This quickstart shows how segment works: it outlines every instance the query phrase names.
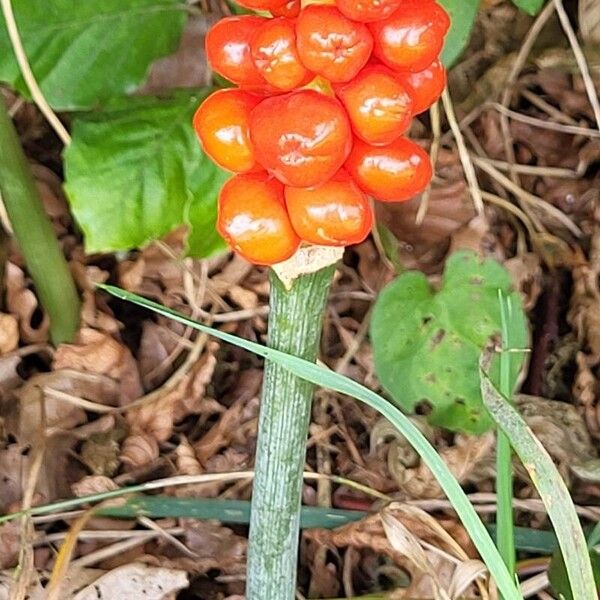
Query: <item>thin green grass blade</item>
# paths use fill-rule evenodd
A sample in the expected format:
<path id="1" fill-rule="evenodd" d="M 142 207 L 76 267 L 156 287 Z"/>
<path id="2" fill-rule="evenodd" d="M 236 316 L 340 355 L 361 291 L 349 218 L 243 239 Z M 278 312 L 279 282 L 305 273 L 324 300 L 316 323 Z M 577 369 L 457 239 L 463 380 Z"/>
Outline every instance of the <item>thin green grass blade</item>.
<path id="1" fill-rule="evenodd" d="M 514 534 L 513 497 L 512 450 L 509 439 L 498 426 L 497 432 L 496 473 L 497 513 L 497 545 L 510 573 L 514 575 L 516 558 Z M 500 391 L 508 398 L 512 398 L 512 393 L 510 377 L 511 371 L 511 355 L 509 351 L 513 343 L 511 337 L 513 308 L 511 298 L 506 296 L 499 288 L 498 297 L 500 305 L 502 341 L 502 351 L 500 357 Z"/>
<path id="2" fill-rule="evenodd" d="M 206 326 L 161 305 L 113 286 L 99 285 L 98 287 L 119 298 L 133 303 L 256 354 L 281 365 L 295 374 L 319 386 L 328 388 L 359 400 L 375 409 L 392 423 L 404 436 L 415 449 L 432 472 L 449 499 L 484 561 L 493 575 L 497 585 L 505 600 L 522 600 L 522 596 L 484 525 L 459 484 L 435 449 L 412 422 L 399 410 L 378 394 L 350 379 L 320 366 L 222 331 Z"/>
<path id="3" fill-rule="evenodd" d="M 134 518 L 140 516 L 146 516 L 152 518 L 179 518 L 212 519 L 231 524 L 248 524 L 250 520 L 250 501 L 200 498 L 182 498 L 160 495 L 155 496 L 147 495 L 141 495 L 129 499 L 125 505 L 101 507 L 96 511 L 97 515 L 121 518 Z M 319 528 L 332 529 L 361 519 L 367 516 L 368 512 L 353 510 L 348 510 L 302 505 L 299 523 L 302 529 Z"/>
<path id="4" fill-rule="evenodd" d="M 486 407 L 498 425 L 508 437 L 512 446 L 528 472 L 545 506 L 556 533 L 572 587 L 574 600 L 589 600 L 596 597 L 594 578 L 585 536 L 567 487 L 548 453 L 527 425 L 521 416 L 504 396 L 497 390 L 482 366 L 480 370 L 482 395 Z"/>

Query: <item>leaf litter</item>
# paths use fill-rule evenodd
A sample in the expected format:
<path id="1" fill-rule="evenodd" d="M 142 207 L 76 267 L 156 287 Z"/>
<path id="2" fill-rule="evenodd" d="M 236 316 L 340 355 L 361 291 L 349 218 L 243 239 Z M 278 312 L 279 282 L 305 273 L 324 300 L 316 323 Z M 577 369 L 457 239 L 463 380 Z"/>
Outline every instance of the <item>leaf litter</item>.
<path id="1" fill-rule="evenodd" d="M 591 508 L 600 494 L 600 471 L 596 440 L 600 439 L 600 227 L 598 185 L 600 146 L 584 82 L 555 17 L 551 18 L 520 66 L 510 104 L 502 105 L 502 95 L 532 21 L 501 0 L 485 1 L 470 48 L 451 75 L 449 88 L 486 205 L 482 216 L 475 213 L 457 149 L 444 118 L 436 174 L 422 223 L 416 224 L 421 198 L 398 206 L 378 206 L 379 236 L 347 251 L 333 286 L 321 349 L 323 362 L 378 390 L 367 329 L 371 305 L 378 291 L 401 270 L 420 269 L 436 285 L 450 252 L 466 248 L 504 263 L 524 301 L 532 328 L 532 354 L 517 405 L 558 466 L 588 523 L 599 517 Z M 48 345 L 48 325 L 16 247 L 10 246 L 4 282 L 4 306 L 0 315 L 0 502 L 3 513 L 20 509 L 38 448 L 45 447 L 32 498 L 34 505 L 176 475 L 231 472 L 252 468 L 262 372 L 262 362 L 242 352 L 199 337 L 179 325 L 149 315 L 96 292 L 93 283 L 111 281 L 230 331 L 264 343 L 269 287 L 265 271 L 225 255 L 197 262 L 185 257 L 185 227 L 140 250 L 118 255 L 85 255 L 61 190 L 58 150 L 38 112 L 24 104 L 15 113 L 44 202 L 83 296 L 82 327 L 76 341 L 53 350 Z M 299 585 L 306 597 L 337 597 L 341 594 L 377 594 L 381 597 L 495 598 L 489 576 L 428 470 L 377 414 L 338 395 L 319 392 L 307 452 L 307 469 L 348 478 L 396 501 L 387 507 L 348 482 L 304 482 L 304 504 L 376 511 L 368 517 L 334 530 L 309 530 L 303 533 Z M 175 597 L 242 598 L 247 528 L 181 518 L 128 521 L 93 516 L 77 536 L 64 580 L 63 597 Z M 494 444 L 491 433 L 478 437 L 433 428 L 414 416 L 452 470 L 474 496 L 482 513 L 493 512 Z M 42 598 L 62 543 L 77 515 L 67 514 L 35 522 L 29 598 Z M 155 66 L 148 85 L 154 92 L 175 85 L 198 85 L 208 74 L 186 68 L 206 26 L 199 19 L 190 26 L 178 54 Z M 23 541 L 19 521 L 0 525 L 0 598 L 8 597 Z M 515 460 L 518 526 L 544 528 L 548 525 L 525 469 Z M 583 0 L 578 5 L 583 46 L 597 90 L 600 82 L 597 2 Z M 163 493 L 184 498 L 248 499 L 252 490 L 247 480 L 167 488 Z M 511 171 L 502 119 L 506 118 L 516 167 Z M 412 132 L 429 147 L 427 116 Z"/>

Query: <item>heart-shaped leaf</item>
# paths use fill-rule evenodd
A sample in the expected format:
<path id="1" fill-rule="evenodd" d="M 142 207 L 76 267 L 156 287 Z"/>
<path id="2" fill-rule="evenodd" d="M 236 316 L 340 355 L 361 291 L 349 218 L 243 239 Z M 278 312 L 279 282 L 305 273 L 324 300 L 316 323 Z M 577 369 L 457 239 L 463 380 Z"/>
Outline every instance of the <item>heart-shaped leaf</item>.
<path id="1" fill-rule="evenodd" d="M 498 290 L 509 296 L 517 314 L 511 316 L 511 338 L 521 349 L 526 346 L 528 337 L 526 321 L 518 294 L 512 292 L 509 275 L 501 265 L 491 260 L 482 260 L 473 253 L 457 252 L 448 259 L 442 285 L 437 292 L 432 289 L 425 275 L 419 272 L 409 272 L 400 276 L 381 292 L 374 308 L 371 331 L 376 370 L 381 382 L 396 404 L 408 412 L 414 412 L 420 408 L 427 412 L 430 423 L 453 430 L 480 433 L 491 427 L 492 422 L 482 402 L 478 363 L 482 351 L 494 337 L 500 338 L 501 322 Z M 516 352 L 511 363 L 511 385 L 515 384 L 524 354 Z M 490 373 L 494 381 L 498 380 L 499 361 L 495 359 Z"/>
<path id="2" fill-rule="evenodd" d="M 90 0 L 13 0 L 15 19 L 28 58 L 37 81 L 50 105 L 57 110 L 69 110 L 90 108 L 101 105 L 113 96 L 132 91 L 145 79 L 150 64 L 157 58 L 176 50 L 186 19 L 185 0 L 104 0 L 97 2 Z M 27 95 L 28 89 L 22 78 L 11 45 L 4 20 L 0 17 L 0 79 Z"/>
<path id="3" fill-rule="evenodd" d="M 182 223 L 191 226 L 188 241 L 190 255 L 206 256 L 225 246 L 215 230 L 216 200 L 219 190 L 228 175 L 214 165 L 201 150 L 191 124 L 194 111 L 207 92 L 200 94 L 181 92 L 168 99 L 149 97 L 124 99 L 107 111 L 87 114 L 75 119 L 73 123 L 73 141 L 64 153 L 66 182 L 65 187 L 74 214 L 85 236 L 85 247 L 88 252 L 102 252 L 131 249 L 161 237 Z"/>

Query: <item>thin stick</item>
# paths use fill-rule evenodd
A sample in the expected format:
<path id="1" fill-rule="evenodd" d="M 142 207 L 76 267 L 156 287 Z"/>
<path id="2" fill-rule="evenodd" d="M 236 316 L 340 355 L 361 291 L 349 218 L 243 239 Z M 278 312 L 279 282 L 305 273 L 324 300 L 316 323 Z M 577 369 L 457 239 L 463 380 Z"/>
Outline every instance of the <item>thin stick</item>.
<path id="1" fill-rule="evenodd" d="M 14 53 L 20 68 L 22 76 L 30 91 L 33 100 L 65 146 L 69 145 L 71 141 L 71 136 L 56 115 L 46 100 L 31 69 L 28 59 L 23 46 L 14 15 L 11 0 L 0 0 L 6 24 L 7 29 Z"/>
<path id="2" fill-rule="evenodd" d="M 489 107 L 495 109 L 500 113 L 508 116 L 514 120 L 528 124 L 532 126 L 574 135 L 579 135 L 592 138 L 600 138 L 600 131 L 585 127 L 567 125 L 537 118 L 514 111 L 498 103 L 488 103 L 485 108 Z"/>
<path id="3" fill-rule="evenodd" d="M 439 101 L 431 106 L 430 111 L 430 117 L 432 128 L 433 137 L 430 150 L 430 158 L 434 172 L 436 165 L 439 151 L 441 135 L 441 121 L 440 116 Z M 422 195 L 421 200 L 415 219 L 415 223 L 419 225 L 422 223 L 426 215 L 428 209 L 431 192 L 431 181 Z"/>
<path id="4" fill-rule="evenodd" d="M 554 4 L 562 26 L 571 46 L 573 52 L 582 76 L 587 95 L 591 104 L 598 129 L 600 130 L 600 102 L 597 95 L 594 82 L 591 76 L 588 64 L 576 36 L 567 14 L 564 8 L 562 0 L 554 0 Z"/>
<path id="5" fill-rule="evenodd" d="M 483 214 L 484 210 L 484 206 L 474 166 L 464 140 L 462 133 L 458 124 L 451 99 L 447 90 L 444 90 L 441 97 L 451 130 L 456 141 L 459 154 L 465 175 L 476 210 L 479 214 Z"/>
<path id="6" fill-rule="evenodd" d="M 550 2 L 539 15 L 525 37 L 507 79 L 501 101 L 501 105 L 505 108 L 509 107 L 511 102 L 515 84 L 522 69 L 540 33 L 554 12 L 554 6 Z M 510 129 L 507 116 L 501 112 L 500 119 L 501 129 L 503 136 L 505 153 L 507 161 L 512 164 L 516 162 Z M 514 184 L 519 184 L 519 178 L 517 172 L 510 170 L 510 177 Z"/>

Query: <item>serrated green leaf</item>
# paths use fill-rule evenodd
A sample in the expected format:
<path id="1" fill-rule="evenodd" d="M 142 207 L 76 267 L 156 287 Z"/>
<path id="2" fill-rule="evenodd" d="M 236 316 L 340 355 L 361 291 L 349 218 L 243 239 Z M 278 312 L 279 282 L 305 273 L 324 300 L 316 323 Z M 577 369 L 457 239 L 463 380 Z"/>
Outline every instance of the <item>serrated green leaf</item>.
<path id="1" fill-rule="evenodd" d="M 216 200 L 219 190 L 228 175 L 214 165 L 201 150 L 191 125 L 193 114 L 200 101 L 208 92 L 199 93 L 181 92 L 168 99 L 150 97 L 123 99 L 106 111 L 83 115 L 73 120 L 73 141 L 64 153 L 66 189 L 73 213 L 84 234 L 86 251 L 101 252 L 131 249 L 163 236 L 176 227 L 185 223 L 190 224 L 189 251 L 192 256 L 206 256 L 225 246 L 215 230 Z"/>
<path id="2" fill-rule="evenodd" d="M 478 362 L 481 352 L 494 336 L 500 338 L 501 322 L 498 288 L 510 297 L 517 312 L 512 321 L 511 339 L 523 349 L 527 343 L 527 325 L 518 294 L 511 292 L 510 276 L 501 265 L 491 260 L 481 260 L 473 252 L 458 252 L 451 256 L 447 263 L 442 286 L 437 293 L 432 290 L 425 276 L 419 272 L 409 272 L 400 276 L 382 291 L 374 307 L 371 330 L 376 371 L 381 382 L 396 404 L 412 413 L 421 404 L 430 410 L 428 418 L 432 424 L 455 430 L 479 433 L 491 428 L 492 422 L 483 404 L 480 390 Z M 511 387 L 515 384 L 523 359 L 523 353 L 515 353 L 511 363 Z M 495 360 L 492 369 L 493 380 L 498 381 L 499 360 Z"/>
<path id="3" fill-rule="evenodd" d="M 480 0 L 439 0 L 440 4 L 443 6 L 450 16 L 451 20 L 451 27 L 446 37 L 445 45 L 441 56 L 443 64 L 447 67 L 452 66 L 468 44 L 479 6 Z"/>
<path id="4" fill-rule="evenodd" d="M 48 102 L 56 110 L 85 109 L 101 105 L 113 96 L 133 91 L 145 79 L 149 66 L 154 60 L 175 50 L 181 36 L 186 19 L 185 0 L 104 0 L 97 2 L 85 0 L 12 0 L 15 18 L 32 70 Z M 0 14 L 0 79 L 27 95 L 27 87 L 21 76 L 11 45 L 4 20 Z"/>
<path id="5" fill-rule="evenodd" d="M 536 15 L 540 11 L 544 4 L 546 0 L 512 0 L 517 7 L 531 15 Z"/>

